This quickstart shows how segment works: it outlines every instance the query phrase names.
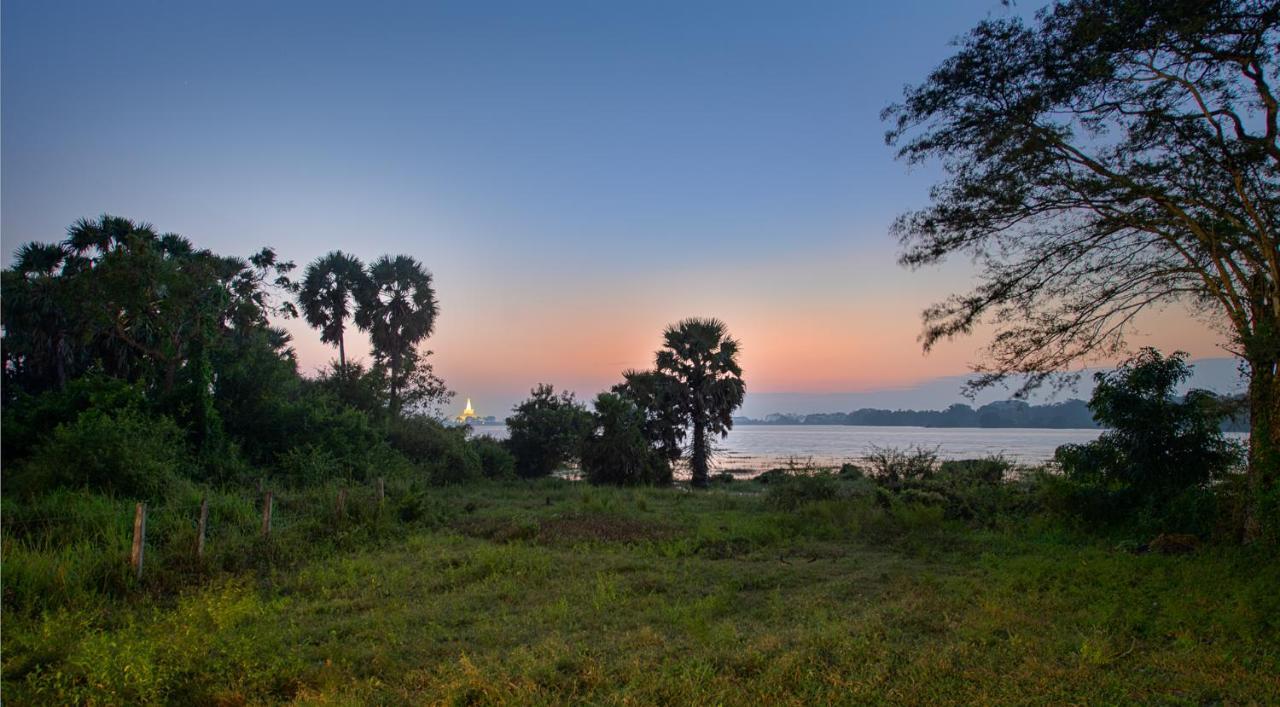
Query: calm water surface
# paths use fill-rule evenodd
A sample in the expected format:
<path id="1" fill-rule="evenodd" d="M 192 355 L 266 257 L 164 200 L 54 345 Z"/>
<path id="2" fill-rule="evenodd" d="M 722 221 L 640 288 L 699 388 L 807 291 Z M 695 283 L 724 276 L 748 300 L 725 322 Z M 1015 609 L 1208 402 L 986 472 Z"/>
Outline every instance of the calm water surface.
<path id="1" fill-rule="evenodd" d="M 936 448 L 943 459 L 975 458 L 993 454 L 1001 454 L 1020 464 L 1039 464 L 1052 458 L 1054 450 L 1062 444 L 1089 442 L 1102 432 L 1097 429 L 1006 429 L 967 428 L 879 427 L 831 425 L 742 425 L 734 428 L 724 440 L 718 441 L 715 468 L 761 470 L 784 465 L 790 460 L 824 466 L 862 459 L 876 447 L 897 447 L 920 446 Z M 505 425 L 476 426 L 475 433 L 502 439 L 508 435 Z"/>

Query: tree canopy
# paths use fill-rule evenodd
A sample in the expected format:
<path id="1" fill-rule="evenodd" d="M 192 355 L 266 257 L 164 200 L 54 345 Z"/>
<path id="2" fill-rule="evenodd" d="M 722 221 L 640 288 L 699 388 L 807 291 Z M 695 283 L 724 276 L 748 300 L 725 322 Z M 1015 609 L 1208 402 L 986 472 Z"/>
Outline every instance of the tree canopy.
<path id="1" fill-rule="evenodd" d="M 947 177 L 933 189 L 931 205 L 900 217 L 893 228 L 904 245 L 902 263 L 914 267 L 932 264 L 959 253 L 973 258 L 979 269 L 979 285 L 925 310 L 924 348 L 990 321 L 997 328 L 976 384 L 995 382 L 1014 372 L 1029 374 L 1028 385 L 1039 385 L 1076 361 L 1120 354 L 1136 316 L 1153 307 L 1177 302 L 1217 323 L 1251 371 L 1251 472 L 1258 487 L 1274 482 L 1280 445 L 1280 395 L 1275 372 L 1280 353 L 1280 122 L 1276 90 L 1280 60 L 1280 3 L 1249 0 L 1073 0 L 1052 5 L 1027 22 L 1017 18 L 984 21 L 960 40 L 958 51 L 884 113 L 891 126 L 886 139 L 906 162 L 940 161 Z"/>
<path id="2" fill-rule="evenodd" d="M 402 403 L 400 393 L 409 374 L 418 367 L 418 344 L 433 332 L 438 309 L 431 275 L 415 258 L 405 255 L 379 257 L 369 268 L 368 275 L 357 295 L 358 307 L 355 318 L 357 325 L 369 333 L 376 363 L 387 371 L 390 389 L 390 403 L 392 414 L 397 415 Z"/>
<path id="3" fill-rule="evenodd" d="M 347 319 L 352 316 L 352 309 L 356 293 L 368 287 L 367 278 L 362 261 L 339 250 L 326 254 L 306 267 L 298 296 L 303 314 L 309 325 L 321 331 L 321 342 L 338 345 L 340 369 L 346 370 L 345 344 L 344 337 Z"/>

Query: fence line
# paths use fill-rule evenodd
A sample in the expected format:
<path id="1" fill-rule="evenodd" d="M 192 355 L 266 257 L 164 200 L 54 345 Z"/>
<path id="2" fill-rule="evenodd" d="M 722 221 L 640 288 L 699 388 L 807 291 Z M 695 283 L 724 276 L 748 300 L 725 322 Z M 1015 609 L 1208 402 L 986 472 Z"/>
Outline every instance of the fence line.
<path id="1" fill-rule="evenodd" d="M 346 485 L 339 486 L 334 496 L 323 495 L 318 499 L 314 491 L 292 498 L 281 496 L 261 482 L 262 492 L 249 497 L 235 493 L 211 498 L 205 493 L 198 503 L 176 503 L 152 506 L 144 502 L 132 503 L 132 509 L 120 502 L 117 508 L 91 508 L 82 513 L 32 516 L 12 518 L 13 512 L 6 513 L 0 522 L 6 544 L 15 539 L 30 542 L 50 541 L 63 536 L 55 534 L 59 526 L 66 523 L 97 524 L 101 521 L 114 522 L 125 528 L 128 517 L 132 514 L 131 539 L 127 556 L 123 560 L 137 580 L 143 577 L 147 549 L 149 520 L 163 519 L 159 527 L 170 527 L 177 520 L 179 525 L 194 529 L 193 543 L 186 552 L 198 562 L 203 562 L 210 539 L 216 541 L 234 530 L 237 523 L 210 523 L 210 512 L 217 519 L 228 506 L 228 495 L 232 504 L 242 502 L 255 506 L 259 517 L 258 534 L 261 542 L 269 542 L 273 536 L 298 526 L 297 519 L 277 518 L 276 506 L 280 505 L 289 510 L 312 507 L 317 501 L 333 510 L 332 514 L 316 513 L 317 520 L 327 516 L 339 523 L 347 518 L 352 488 Z M 371 502 L 376 514 L 380 516 L 385 509 L 386 491 L 385 480 L 381 477 L 362 487 L 370 492 L 362 497 Z M 46 527 L 32 531 L 12 532 L 18 528 L 28 528 L 42 524 Z M 332 507 L 324 497 L 332 498 Z M 185 522 L 174 516 L 186 516 Z"/>

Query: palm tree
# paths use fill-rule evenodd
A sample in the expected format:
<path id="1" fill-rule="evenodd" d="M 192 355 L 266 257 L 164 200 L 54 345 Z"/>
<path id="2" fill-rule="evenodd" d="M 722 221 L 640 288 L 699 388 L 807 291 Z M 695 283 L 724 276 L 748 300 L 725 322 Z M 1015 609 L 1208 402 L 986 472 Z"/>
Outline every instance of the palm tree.
<path id="1" fill-rule="evenodd" d="M 68 253 L 64 247 L 58 244 L 30 242 L 22 245 L 15 251 L 14 256 L 13 270 L 27 277 L 40 276 L 49 277 L 55 275 L 67 258 Z"/>
<path id="2" fill-rule="evenodd" d="M 158 236 L 152 227 L 146 223 L 136 223 L 129 219 L 104 214 L 95 220 L 81 218 L 69 227 L 63 246 L 69 252 L 84 256 L 92 252 L 100 256 L 115 248 L 128 246 L 131 241 L 146 242 L 157 240 Z"/>
<path id="3" fill-rule="evenodd" d="M 346 320 L 351 314 L 351 305 L 358 292 L 367 286 L 368 277 L 360 260 L 339 250 L 331 252 L 319 258 L 307 266 L 298 298 L 301 309 L 308 324 L 320 330 L 322 342 L 337 345 L 339 353 L 339 371 L 345 376 L 346 367 L 344 333 Z"/>
<path id="4" fill-rule="evenodd" d="M 430 273 L 415 259 L 405 254 L 393 257 L 381 256 L 369 269 L 369 278 L 356 293 L 358 308 L 354 319 L 358 327 L 369 333 L 375 358 L 390 370 L 390 413 L 395 417 L 399 409 L 399 390 L 405 375 L 417 362 L 417 345 L 432 333 L 438 309 Z"/>
<path id="5" fill-rule="evenodd" d="M 30 375 L 44 378 L 61 390 L 67 382 L 66 362 L 70 354 L 68 337 L 70 326 L 66 312 L 67 292 L 65 285 L 58 275 L 66 265 L 69 254 L 62 245 L 31 242 L 23 245 L 16 250 L 11 268 L 4 273 L 1 303 L 6 330 L 5 341 L 11 353 L 19 353 Z"/>
<path id="6" fill-rule="evenodd" d="M 689 318 L 669 327 L 664 331 L 664 346 L 657 354 L 657 371 L 672 378 L 676 386 L 675 393 L 680 408 L 692 427 L 692 447 L 690 457 L 693 486 L 707 487 L 710 451 L 707 440 L 707 433 L 725 436 L 732 425 L 732 412 L 743 403 L 745 391 L 741 368 L 737 360 L 740 344 L 728 336 L 727 327 L 722 321 L 712 318 Z"/>

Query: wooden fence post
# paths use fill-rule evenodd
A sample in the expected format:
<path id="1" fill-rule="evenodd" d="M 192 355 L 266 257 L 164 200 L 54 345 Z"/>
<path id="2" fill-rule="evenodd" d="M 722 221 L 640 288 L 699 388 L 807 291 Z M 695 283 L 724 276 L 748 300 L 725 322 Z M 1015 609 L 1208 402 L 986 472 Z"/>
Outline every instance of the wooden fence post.
<path id="1" fill-rule="evenodd" d="M 136 504 L 131 555 L 130 560 L 131 567 L 135 570 L 138 580 L 142 576 L 145 541 L 146 517 L 147 512 L 145 503 L 140 502 Z"/>
<path id="2" fill-rule="evenodd" d="M 348 491 L 344 486 L 344 488 L 340 488 L 337 496 L 336 509 L 336 513 L 339 518 L 345 517 L 345 509 Z"/>
<path id="3" fill-rule="evenodd" d="M 376 482 L 376 494 L 378 505 L 382 506 L 385 496 L 385 480 L 383 477 L 379 477 Z"/>
<path id="4" fill-rule="evenodd" d="M 204 554 L 206 529 L 208 512 L 208 503 L 207 496 L 202 496 L 199 513 L 197 527 L 196 554 L 197 559 L 202 559 Z"/>
<path id="5" fill-rule="evenodd" d="M 273 492 L 269 490 L 264 493 L 262 520 L 262 526 L 261 530 L 263 538 L 269 538 L 271 531 L 271 525 L 273 505 Z"/>

